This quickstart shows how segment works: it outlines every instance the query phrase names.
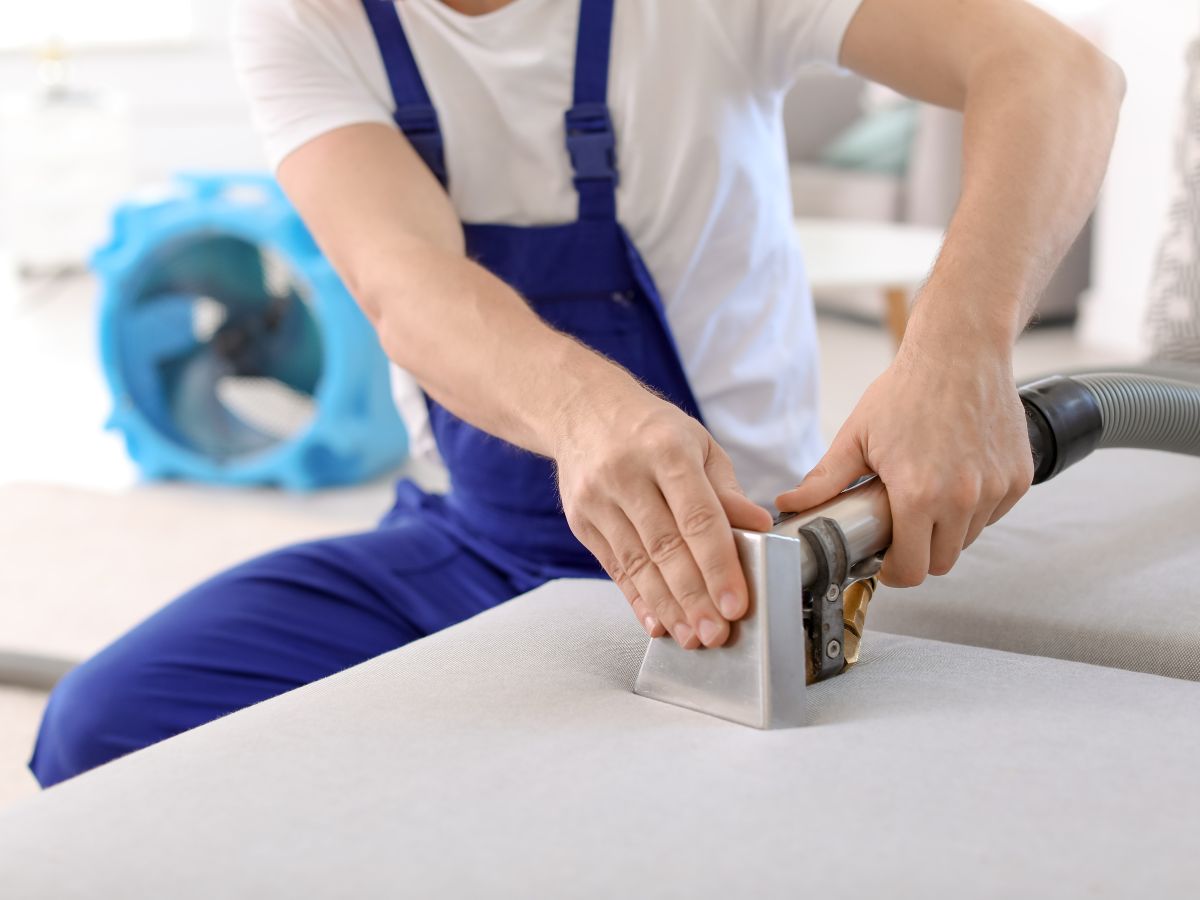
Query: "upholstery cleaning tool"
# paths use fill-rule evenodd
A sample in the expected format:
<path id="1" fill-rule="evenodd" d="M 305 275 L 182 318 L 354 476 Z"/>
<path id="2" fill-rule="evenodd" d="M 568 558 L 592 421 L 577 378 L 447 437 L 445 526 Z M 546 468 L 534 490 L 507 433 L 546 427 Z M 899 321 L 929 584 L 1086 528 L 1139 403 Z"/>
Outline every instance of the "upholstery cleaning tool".
<path id="1" fill-rule="evenodd" d="M 684 651 L 669 637 L 651 639 L 634 688 L 638 694 L 750 726 L 767 729 L 793 727 L 805 723 L 806 685 L 840 674 L 855 659 L 875 576 L 891 539 L 891 515 L 885 486 L 873 476 L 808 512 L 782 515 L 770 532 L 733 531 L 749 590 L 749 613 L 733 625 L 725 646 Z M 1200 456 L 1200 370 L 1192 381 L 1173 373 L 1171 378 L 1139 373 L 1096 373 L 1044 378 L 1020 388 L 1035 466 L 1034 484 L 1046 481 L 1097 449 L 1122 447 L 1160 450 Z"/>

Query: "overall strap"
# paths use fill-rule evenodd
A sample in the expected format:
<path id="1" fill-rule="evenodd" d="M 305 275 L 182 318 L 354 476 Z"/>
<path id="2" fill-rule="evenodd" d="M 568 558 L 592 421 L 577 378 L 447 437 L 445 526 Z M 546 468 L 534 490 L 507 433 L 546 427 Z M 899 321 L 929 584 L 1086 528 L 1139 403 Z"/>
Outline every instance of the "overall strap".
<path id="1" fill-rule="evenodd" d="M 418 67 L 402 27 L 395 4 L 392 0 L 361 0 L 382 57 L 395 104 L 393 119 L 428 167 L 443 185 L 448 184 L 444 157 L 443 140 L 436 111 L 422 80 Z"/>
<path id="2" fill-rule="evenodd" d="M 613 12 L 613 0 L 581 0 L 576 50 L 573 96 L 573 105 L 565 114 L 566 146 L 574 172 L 574 182 L 579 195 L 579 219 L 616 219 L 615 191 L 617 180 L 614 131 L 606 101 Z"/>

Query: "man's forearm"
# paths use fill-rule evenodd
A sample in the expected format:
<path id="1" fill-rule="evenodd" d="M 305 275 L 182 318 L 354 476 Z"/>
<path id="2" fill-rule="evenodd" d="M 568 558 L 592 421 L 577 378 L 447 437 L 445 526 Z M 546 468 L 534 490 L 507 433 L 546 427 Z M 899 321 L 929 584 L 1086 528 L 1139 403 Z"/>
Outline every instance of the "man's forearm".
<path id="1" fill-rule="evenodd" d="M 609 397 L 640 389 L 636 381 L 623 369 L 569 337 L 547 326 L 509 286 L 460 254 L 415 239 L 372 268 L 371 280 L 358 290 L 389 357 L 411 373 L 435 400 L 481 429 L 539 454 L 553 456 L 556 436 L 570 428 L 569 418 Z"/>
<path id="2" fill-rule="evenodd" d="M 510 442 L 549 457 L 575 421 L 603 415 L 605 407 L 638 392 L 650 397 L 626 371 L 543 323 L 513 289 L 466 257 L 461 223 L 447 195 L 409 144 L 391 129 L 374 123 L 337 128 L 299 147 L 279 164 L 278 178 L 344 282 L 372 322 L 389 357 L 412 373 L 433 397 L 463 419 Z"/>
<path id="3" fill-rule="evenodd" d="M 1119 69 L 1086 42 L 1072 36 L 1051 52 L 1045 48 L 997 54 L 980 62 L 968 86 L 964 107 L 964 172 L 961 200 L 947 232 L 944 248 L 914 309 L 909 333 L 914 343 L 933 343 L 943 348 L 967 342 L 975 353 L 981 345 L 1006 354 L 1031 315 L 1045 286 L 1091 211 L 1109 156 L 1125 84 Z"/>

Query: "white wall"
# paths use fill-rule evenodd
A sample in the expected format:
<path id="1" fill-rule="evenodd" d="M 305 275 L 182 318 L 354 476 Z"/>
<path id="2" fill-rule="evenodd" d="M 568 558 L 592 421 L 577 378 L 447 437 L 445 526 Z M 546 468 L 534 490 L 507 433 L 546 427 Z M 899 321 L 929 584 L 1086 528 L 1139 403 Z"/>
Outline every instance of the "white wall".
<path id="1" fill-rule="evenodd" d="M 1126 352 L 1144 352 L 1143 323 L 1152 270 L 1167 211 L 1173 149 L 1182 111 L 1186 46 L 1200 35 L 1200 4 L 1192 0 L 1118 0 L 1103 15 L 1100 39 L 1108 53 L 1124 68 L 1129 85 L 1110 168 L 1101 197 L 1093 249 L 1093 286 L 1083 303 L 1078 331 L 1084 342 Z"/>
<path id="2" fill-rule="evenodd" d="M 265 167 L 232 71 L 226 45 L 227 21 L 234 0 L 196 0 L 197 39 L 184 46 L 103 48 L 79 51 L 69 56 L 73 84 L 116 91 L 128 97 L 134 129 L 134 175 L 139 182 L 159 180 L 179 169 L 260 169 Z M 36 62 L 31 53 L 0 53 L 0 91 L 16 90 L 36 84 Z"/>
<path id="3" fill-rule="evenodd" d="M 1191 37 L 1200 33 L 1200 4 L 1192 0 L 1115 0 L 1106 13 L 1086 17 L 1100 27 L 1095 36 L 1126 70 L 1129 87 L 1112 163 L 1097 216 L 1093 264 L 1093 287 L 1084 303 L 1079 332 L 1087 342 L 1126 351 L 1139 349 L 1150 274 L 1166 209 L 1171 155 L 1184 81 L 1184 49 Z M 76 82 L 121 92 L 129 98 L 134 128 L 134 176 L 139 183 L 160 180 L 181 169 L 261 169 L 264 164 L 232 71 L 225 39 L 232 0 L 194 0 L 198 40 L 183 47 L 98 49 L 78 52 L 71 60 Z M 35 62 L 30 54 L 0 53 L 0 91 L 34 84 Z"/>

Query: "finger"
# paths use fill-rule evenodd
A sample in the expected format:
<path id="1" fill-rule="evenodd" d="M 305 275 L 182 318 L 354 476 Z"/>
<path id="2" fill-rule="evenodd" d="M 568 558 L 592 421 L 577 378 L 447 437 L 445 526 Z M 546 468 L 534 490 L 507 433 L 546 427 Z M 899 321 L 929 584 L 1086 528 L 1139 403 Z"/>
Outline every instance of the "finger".
<path id="1" fill-rule="evenodd" d="M 640 597 L 630 603 L 635 615 L 648 635 L 652 638 L 661 637 L 667 634 L 666 629 Z"/>
<path id="2" fill-rule="evenodd" d="M 702 472 L 664 477 L 660 488 L 686 546 L 691 561 L 702 580 L 706 603 L 697 605 L 696 614 L 702 618 L 696 623 L 706 646 L 723 644 L 728 635 L 727 621 L 741 617 L 748 606 L 747 590 L 730 523 L 712 485 Z M 718 615 L 709 622 L 707 613 L 710 608 Z M 668 583 L 671 584 L 671 572 L 667 572 Z"/>
<path id="3" fill-rule="evenodd" d="M 971 523 L 970 516 L 955 513 L 937 520 L 934 524 L 931 534 L 928 573 L 938 576 L 947 574 L 954 566 L 963 548 L 968 529 Z"/>
<path id="4" fill-rule="evenodd" d="M 824 456 L 795 489 L 780 494 L 776 499 L 776 505 L 782 512 L 798 512 L 810 509 L 833 498 L 857 479 L 871 473 L 857 440 L 839 435 Z"/>
<path id="5" fill-rule="evenodd" d="M 893 542 L 886 554 L 880 573 L 881 580 L 886 584 L 897 587 L 910 587 L 920 584 L 928 572 L 933 520 L 914 503 L 893 496 L 890 500 L 893 523 Z"/>
<path id="6" fill-rule="evenodd" d="M 706 646 L 720 646 L 728 637 L 728 624 L 715 605 L 685 534 L 692 536 L 711 529 L 715 520 L 725 525 L 731 555 L 736 558 L 727 521 L 706 480 L 697 472 L 690 479 L 692 487 L 685 500 L 678 500 L 678 517 L 658 487 L 650 484 L 639 490 L 624 511 L 636 529 L 653 563 L 661 573 L 674 598 L 686 615 L 692 630 Z M 710 502 L 706 504 L 696 495 L 696 482 L 710 493 Z M 680 481 L 677 476 L 663 476 L 664 482 Z M 671 489 L 677 493 L 682 489 L 677 482 Z"/>
<path id="7" fill-rule="evenodd" d="M 727 454 L 713 441 L 705 465 L 705 472 L 732 527 L 755 531 L 768 531 L 773 523 L 772 514 L 766 509 L 746 497 L 737 479 L 732 463 Z"/>
<path id="8" fill-rule="evenodd" d="M 641 597 L 631 578 L 624 571 L 617 562 L 616 557 L 607 541 L 596 528 L 589 524 L 578 529 L 576 535 L 584 545 L 596 558 L 604 570 L 622 592 L 631 606 L 639 622 L 650 637 L 659 637 L 666 633 L 666 629 L 650 609 L 648 605 Z"/>
<path id="9" fill-rule="evenodd" d="M 971 546 L 978 538 L 984 529 L 992 520 L 997 504 L 993 501 L 986 501 L 981 503 L 971 520 L 966 533 L 963 545 L 964 550 Z"/>
<path id="10" fill-rule="evenodd" d="M 618 566 L 631 581 L 636 592 L 659 622 L 685 650 L 699 646 L 699 639 L 685 611 L 677 601 L 662 574 L 654 562 L 637 529 L 625 513 L 613 504 L 607 504 L 595 512 L 593 520 L 611 547 Z"/>
<path id="11" fill-rule="evenodd" d="M 925 508 L 934 521 L 931 537 L 928 574 L 938 576 L 947 574 L 953 567 L 962 551 L 973 518 L 979 506 L 983 489 L 982 478 L 978 473 L 970 470 L 963 470 L 948 476 L 931 499 L 927 499 Z"/>
<path id="12" fill-rule="evenodd" d="M 1034 471 L 1030 457 L 1024 457 L 1024 465 L 1019 466 L 1020 470 L 1009 483 L 1009 488 L 1003 499 L 999 502 L 989 518 L 987 525 L 993 524 L 1005 515 L 1022 499 L 1032 486 Z"/>
<path id="13" fill-rule="evenodd" d="M 770 531 L 774 521 L 772 514 L 766 509 L 739 492 L 717 490 L 717 498 L 731 527 L 758 532 Z"/>
<path id="14" fill-rule="evenodd" d="M 1030 486 L 1022 484 L 1008 493 L 992 512 L 987 523 L 989 525 L 993 524 L 1007 514 L 1026 493 Z"/>
<path id="15" fill-rule="evenodd" d="M 978 538 L 984 529 L 998 517 L 996 512 L 999 508 L 1001 503 L 1008 498 L 1001 488 L 985 486 L 975 512 L 968 528 L 963 547 L 965 549 L 971 546 Z"/>

